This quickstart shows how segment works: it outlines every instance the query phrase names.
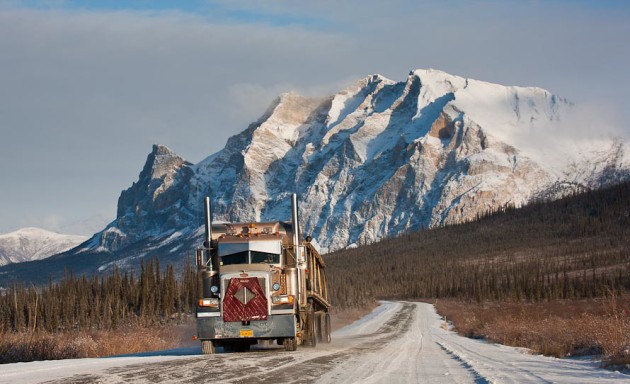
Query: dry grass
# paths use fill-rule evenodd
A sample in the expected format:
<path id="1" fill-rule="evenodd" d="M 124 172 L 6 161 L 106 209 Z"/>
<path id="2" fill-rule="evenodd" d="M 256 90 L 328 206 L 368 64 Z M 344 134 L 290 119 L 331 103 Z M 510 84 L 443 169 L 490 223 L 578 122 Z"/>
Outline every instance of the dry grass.
<path id="1" fill-rule="evenodd" d="M 441 299 L 436 302 L 436 307 L 439 313 L 453 323 L 459 334 L 469 337 L 478 337 L 502 344 L 528 348 L 537 353 L 559 357 L 585 355 L 601 355 L 606 364 L 622 365 L 630 363 L 630 294 L 621 296 L 612 296 L 602 299 L 598 299 L 536 303 L 497 302 L 480 304 L 450 299 Z"/>
<path id="2" fill-rule="evenodd" d="M 42 331 L 38 332 L 5 333 L 0 335 L 0 363 L 24 362 L 38 360 L 52 360 L 76 358 L 99 357 L 168 349 L 190 345 L 191 337 L 194 333 L 194 326 L 190 324 L 159 326 L 148 328 L 137 326 L 132 326 L 112 331 L 72 332 L 52 333 Z"/>
<path id="3" fill-rule="evenodd" d="M 197 346 L 199 342 L 191 340 L 196 331 L 195 320 L 191 318 L 185 323 L 177 325 L 157 326 L 152 327 L 132 326 L 112 331 L 70 332 L 51 333 L 42 331 L 34 332 L 14 332 L 0 333 L 0 364 L 41 360 L 54 360 L 76 358 L 100 357 L 160 350 L 190 346 Z M 333 330 L 338 329 L 355 321 L 371 312 L 378 304 L 374 304 L 361 308 L 355 308 L 333 309 L 331 321 Z"/>

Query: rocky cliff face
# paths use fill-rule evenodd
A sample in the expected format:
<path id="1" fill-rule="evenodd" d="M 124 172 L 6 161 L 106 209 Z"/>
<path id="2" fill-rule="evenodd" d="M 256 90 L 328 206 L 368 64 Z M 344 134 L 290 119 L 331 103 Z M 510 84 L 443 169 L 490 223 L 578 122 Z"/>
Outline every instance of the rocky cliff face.
<path id="1" fill-rule="evenodd" d="M 561 194 L 567 185 L 594 185 L 628 176 L 627 146 L 610 140 L 597 142 L 598 155 L 588 155 L 594 149 L 590 142 L 576 142 L 565 134 L 574 107 L 567 101 L 539 88 L 507 87 L 459 77 L 435 70 L 415 70 L 402 82 L 395 82 L 378 75 L 366 77 L 347 89 L 324 99 L 307 98 L 293 93 L 281 95 L 260 118 L 241 133 L 230 138 L 224 149 L 195 165 L 188 163 L 164 147 L 155 145 L 137 181 L 120 195 L 116 220 L 69 256 L 106 255 L 110 263 L 100 268 L 150 255 L 169 255 L 174 261 L 190 254 L 202 235 L 202 200 L 205 195 L 212 196 L 215 220 L 241 221 L 288 220 L 290 215 L 289 195 L 295 191 L 299 195 L 303 230 L 317 241 L 324 252 L 374 241 L 406 231 L 474 219 L 478 214 L 507 205 L 520 205 L 554 188 L 549 196 Z"/>
<path id="2" fill-rule="evenodd" d="M 200 201 L 206 193 L 213 197 L 214 220 L 245 221 L 287 219 L 289 215 L 289 193 L 296 192 L 300 195 L 303 227 L 327 251 L 374 241 L 406 231 L 474 219 L 478 214 L 507 205 L 520 205 L 570 173 L 567 165 L 550 163 L 536 151 L 528 151 L 527 136 L 555 129 L 572 110 L 570 103 L 539 88 L 507 87 L 459 77 L 435 70 L 417 70 L 411 72 L 405 82 L 395 82 L 376 74 L 360 80 L 354 86 L 328 98 L 314 99 L 291 93 L 280 96 L 257 122 L 229 140 L 225 148 L 196 165 L 190 165 L 164 147 L 155 146 L 136 184 L 120 195 L 117 220 L 101 234 L 99 245 L 102 250 L 117 251 L 130 244 L 150 238 L 164 237 L 178 231 L 192 237 L 201 224 Z M 552 152 L 563 148 L 547 148 Z"/>
<path id="3" fill-rule="evenodd" d="M 194 182 L 199 190 L 209 191 L 214 198 L 215 218 L 222 220 L 263 220 L 287 217 L 289 210 L 288 193 L 297 191 L 301 201 L 303 228 L 315 238 L 325 251 L 373 241 L 405 231 L 473 219 L 479 214 L 506 205 L 521 205 L 562 178 L 569 177 L 569 159 L 584 159 L 569 151 L 560 157 L 566 164 L 551 163 L 540 153 L 545 143 L 532 146 L 527 137 L 555 129 L 572 110 L 570 103 L 539 88 L 506 87 L 454 76 L 436 70 L 417 70 L 410 73 L 406 82 L 397 83 L 376 74 L 361 80 L 353 87 L 325 99 L 308 99 L 295 94 L 283 94 L 259 121 L 229 141 L 225 149 L 196 165 Z M 546 148 L 550 151 L 562 152 L 564 148 Z"/>
<path id="4" fill-rule="evenodd" d="M 117 219 L 100 234 L 97 249 L 109 251 L 117 251 L 133 243 L 152 237 L 158 237 L 164 234 L 170 234 L 191 224 L 192 215 L 190 210 L 187 206 L 190 186 L 190 180 L 193 175 L 190 164 L 164 146 L 154 146 L 138 179 L 129 189 L 122 192 L 118 202 Z"/>

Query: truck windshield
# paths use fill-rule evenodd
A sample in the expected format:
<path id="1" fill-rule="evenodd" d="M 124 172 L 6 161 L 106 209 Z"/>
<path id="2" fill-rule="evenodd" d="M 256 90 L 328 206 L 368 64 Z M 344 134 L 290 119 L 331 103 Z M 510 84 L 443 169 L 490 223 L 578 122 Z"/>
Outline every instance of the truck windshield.
<path id="1" fill-rule="evenodd" d="M 251 262 L 252 264 L 257 263 L 261 263 L 276 264 L 280 262 L 280 255 L 278 254 L 269 253 L 256 251 L 251 251 Z"/>
<path id="2" fill-rule="evenodd" d="M 225 255 L 221 257 L 221 265 L 242 264 L 248 264 L 248 251 L 243 251 L 241 252 L 240 252 L 228 255 Z"/>
<path id="3" fill-rule="evenodd" d="M 256 251 L 243 251 L 237 253 L 221 256 L 221 265 L 244 264 L 265 263 L 272 264 L 276 264 L 280 263 L 280 255 L 278 254 Z"/>

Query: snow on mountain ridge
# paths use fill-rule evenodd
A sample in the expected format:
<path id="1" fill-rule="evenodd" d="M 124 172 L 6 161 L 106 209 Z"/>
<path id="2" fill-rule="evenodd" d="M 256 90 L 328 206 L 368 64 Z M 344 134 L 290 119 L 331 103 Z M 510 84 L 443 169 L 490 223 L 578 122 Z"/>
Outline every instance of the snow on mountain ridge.
<path id="1" fill-rule="evenodd" d="M 64 235 L 38 228 L 28 227 L 6 234 L 0 235 L 0 266 L 8 264 L 41 259 L 66 251 L 78 245 L 89 238 L 85 236 L 71 235 Z"/>
<path id="2" fill-rule="evenodd" d="M 344 90 L 325 98 L 309 98 L 293 93 L 281 94 L 259 119 L 242 132 L 231 137 L 223 149 L 194 165 L 159 146 L 154 147 L 137 182 L 121 193 L 117 219 L 93 239 L 84 252 L 108 251 L 130 257 L 161 249 L 169 254 L 189 254 L 191 244 L 199 243 L 203 196 L 212 195 L 214 220 L 233 221 L 289 220 L 289 194 L 296 191 L 300 197 L 302 229 L 316 239 L 324 252 L 371 242 L 406 231 L 474 219 L 479 214 L 508 204 L 522 205 L 559 180 L 576 176 L 579 166 L 572 170 L 566 166 L 588 159 L 593 146 L 591 142 L 569 141 L 565 135 L 554 136 L 557 132 L 568 129 L 566 124 L 574 110 L 572 104 L 539 88 L 509 87 L 451 75 L 440 70 L 412 70 L 405 81 L 396 82 L 379 75 L 367 76 Z M 603 170 L 625 165 L 624 144 L 612 166 L 607 156 L 613 143 L 606 140 L 604 157 L 593 170 L 577 181 L 597 179 Z M 556 162 L 550 160 L 549 153 L 560 154 Z M 182 233 L 174 241 L 169 240 L 174 232 Z M 187 240 L 189 248 L 180 246 Z"/>

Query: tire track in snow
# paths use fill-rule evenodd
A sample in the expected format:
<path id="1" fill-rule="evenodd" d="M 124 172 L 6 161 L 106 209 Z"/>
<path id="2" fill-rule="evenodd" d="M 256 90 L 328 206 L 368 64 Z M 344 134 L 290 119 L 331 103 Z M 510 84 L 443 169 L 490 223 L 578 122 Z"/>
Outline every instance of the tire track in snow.
<path id="1" fill-rule="evenodd" d="M 407 320 L 404 325 L 397 330 L 397 337 L 380 344 L 362 356 L 354 356 L 321 377 L 319 382 L 326 383 L 381 383 L 385 382 L 400 383 L 415 383 L 419 382 L 436 383 L 474 383 L 474 377 L 460 362 L 453 359 L 433 343 L 424 312 L 418 303 L 401 303 L 408 312 Z"/>
<path id="2" fill-rule="evenodd" d="M 450 349 L 441 342 L 436 342 L 446 353 L 450 355 L 455 359 L 461 362 L 461 364 L 469 370 L 474 375 L 475 379 L 475 384 L 496 384 L 486 378 L 479 372 L 475 370 L 473 366 L 469 364 L 466 360 L 452 350 Z"/>
<path id="3" fill-rule="evenodd" d="M 386 340 L 390 341 L 401 337 L 412 322 L 414 308 L 413 304 L 405 304 L 393 316 L 373 333 L 365 334 L 352 338 L 341 339 L 337 344 L 342 344 L 341 350 L 295 363 L 290 365 L 277 368 L 263 374 L 249 375 L 233 382 L 243 384 L 252 382 L 263 383 L 312 383 L 319 379 L 323 374 L 340 365 L 346 360 L 374 352 Z"/>

